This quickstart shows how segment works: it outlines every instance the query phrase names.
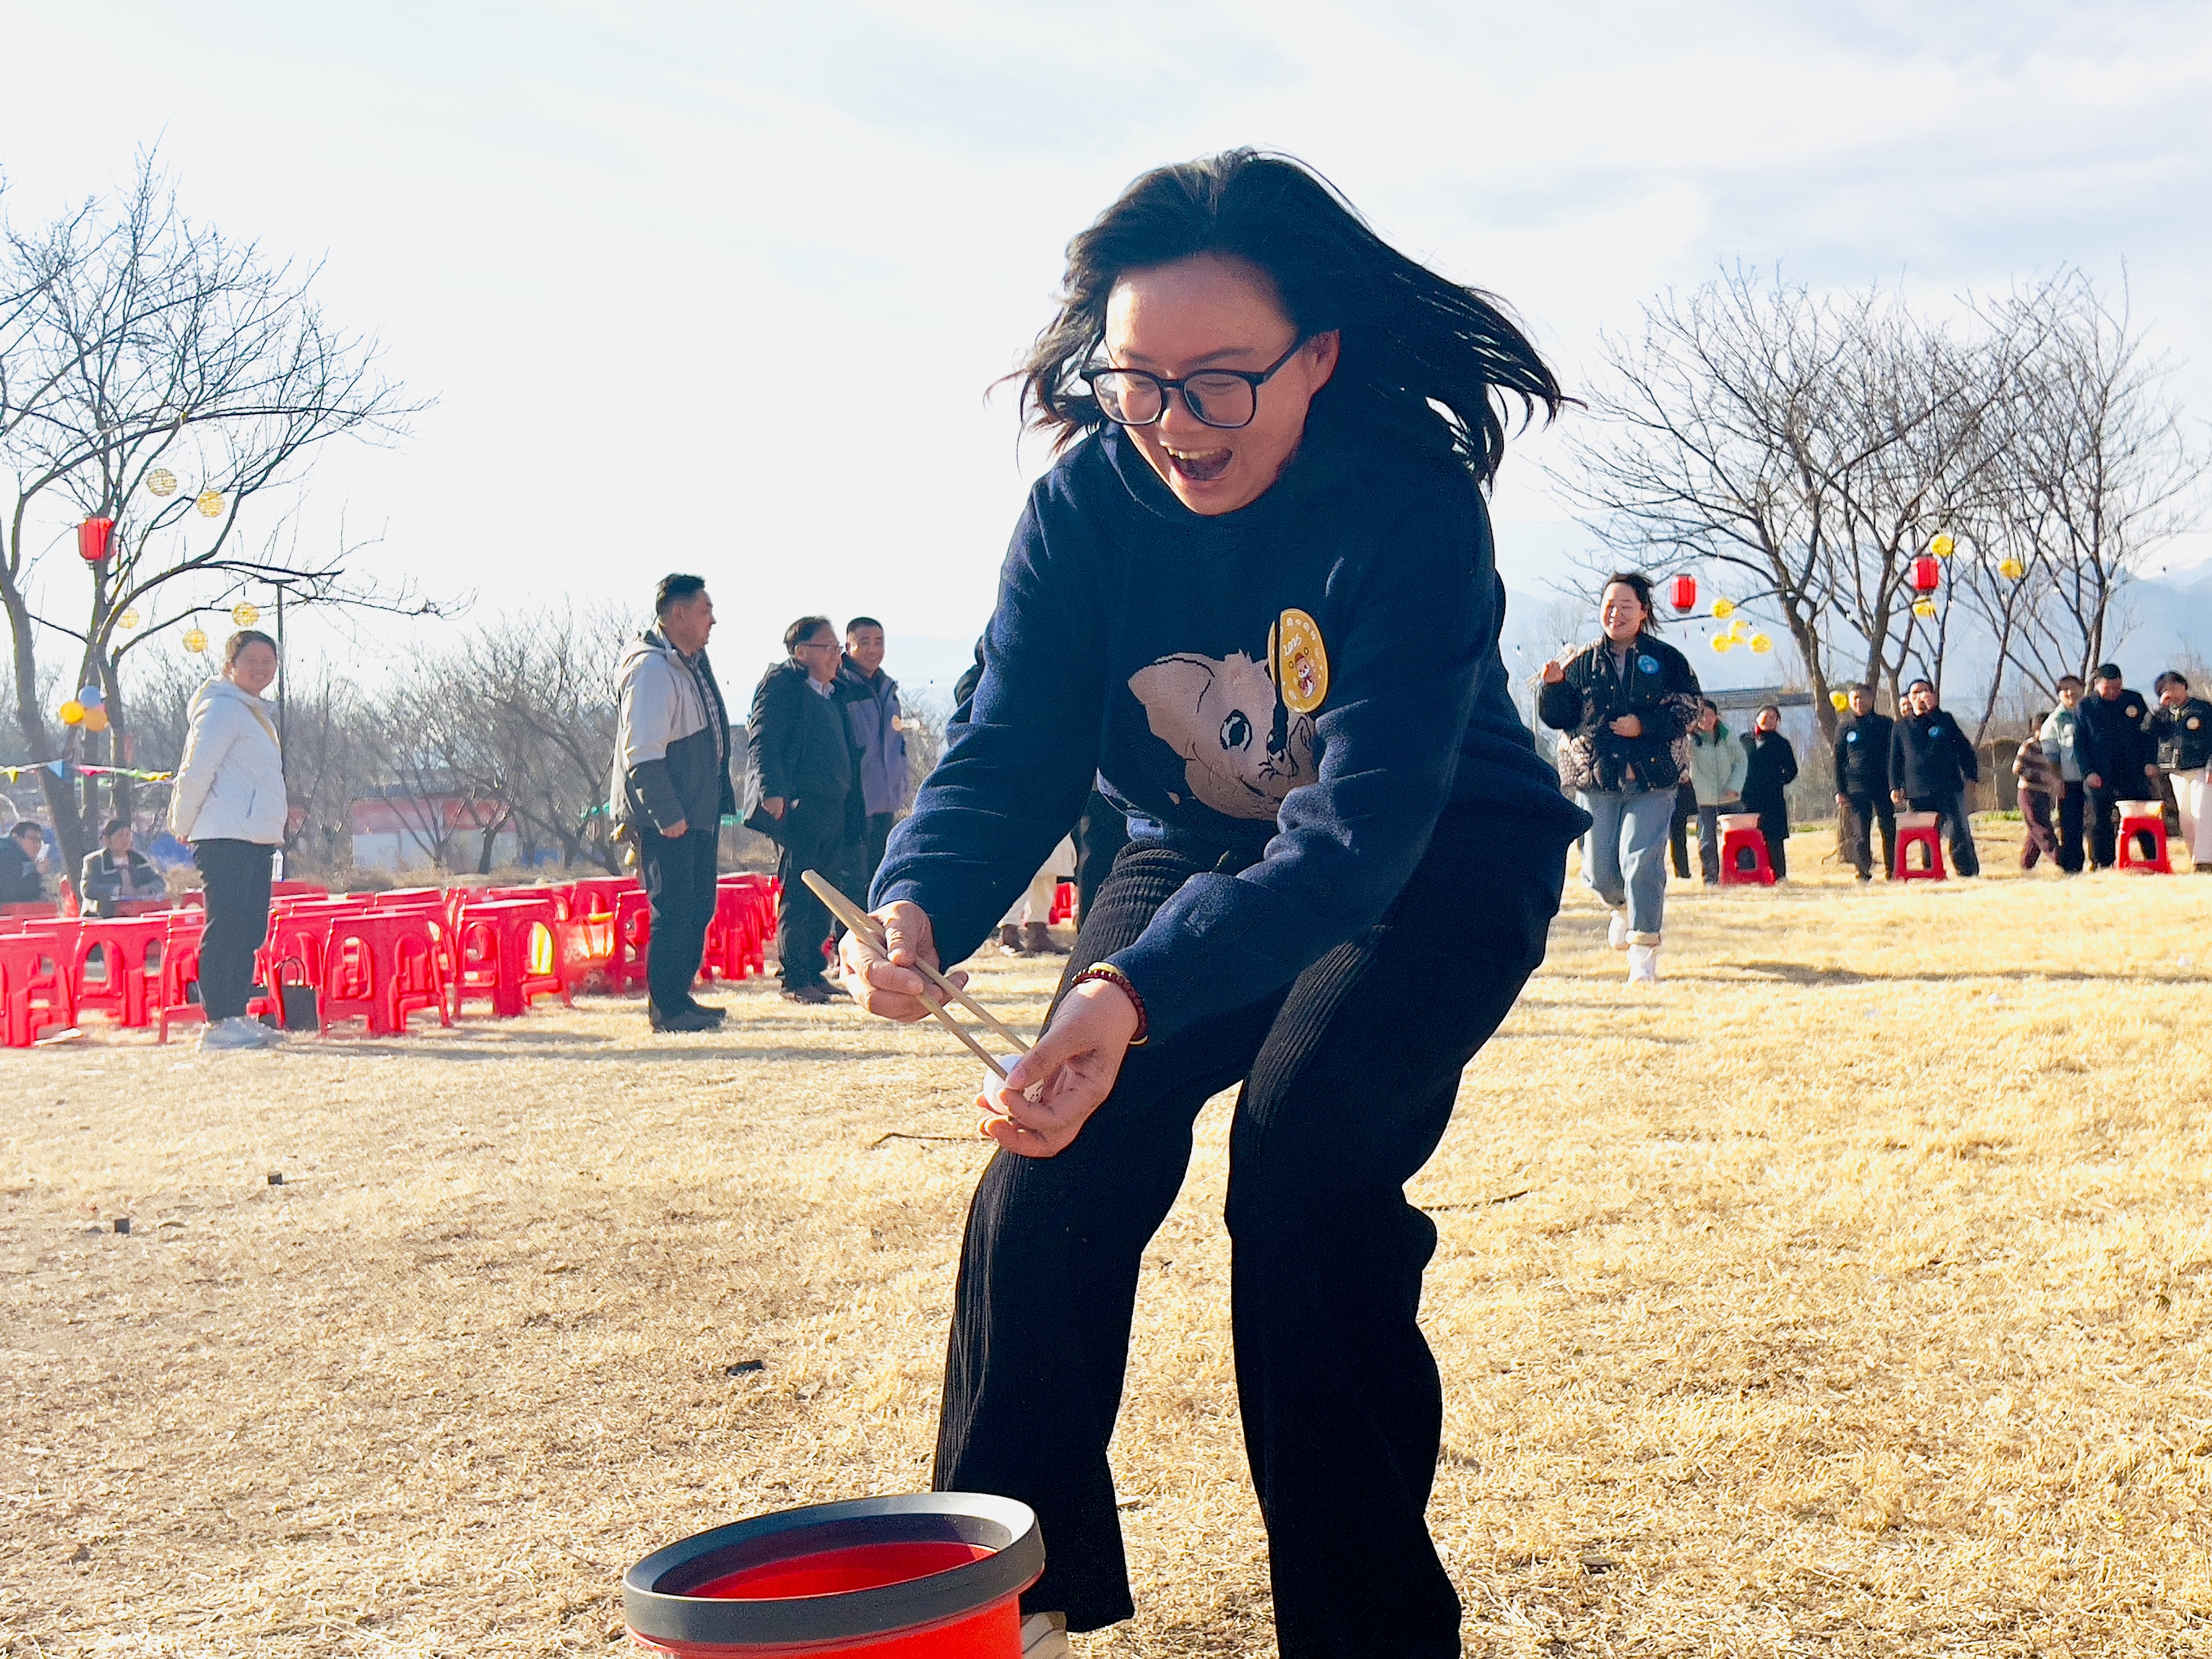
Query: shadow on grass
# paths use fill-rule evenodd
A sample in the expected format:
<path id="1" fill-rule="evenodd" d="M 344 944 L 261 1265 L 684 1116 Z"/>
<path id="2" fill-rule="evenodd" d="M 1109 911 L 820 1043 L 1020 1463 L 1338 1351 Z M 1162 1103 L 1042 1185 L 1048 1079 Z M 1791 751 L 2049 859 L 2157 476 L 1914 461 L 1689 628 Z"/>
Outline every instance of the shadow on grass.
<path id="1" fill-rule="evenodd" d="M 1825 969 L 1789 962 L 1757 961 L 1739 963 L 1715 962 L 1702 970 L 1671 974 L 1672 979 L 1698 979 L 1716 982 L 1741 982 L 1735 975 L 1755 976 L 1799 985 L 1842 986 L 1868 984 L 1952 983 L 1985 981 L 2083 982 L 2157 986 L 2203 984 L 2204 976 L 2188 974 L 2122 973 L 2066 968 L 2012 968 L 1941 972 L 1906 970 L 1895 973 L 1868 973 L 1842 969 Z"/>

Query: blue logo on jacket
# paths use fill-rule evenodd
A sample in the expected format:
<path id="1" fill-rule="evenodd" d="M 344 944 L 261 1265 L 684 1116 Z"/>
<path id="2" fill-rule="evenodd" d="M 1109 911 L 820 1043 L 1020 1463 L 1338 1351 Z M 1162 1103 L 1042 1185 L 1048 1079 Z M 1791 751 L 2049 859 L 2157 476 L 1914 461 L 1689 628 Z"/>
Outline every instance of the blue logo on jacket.
<path id="1" fill-rule="evenodd" d="M 1643 654 L 1638 656 L 1638 665 L 1640 671 L 1648 673 L 1657 673 L 1661 665 L 1656 659 L 1647 654 Z"/>
<path id="2" fill-rule="evenodd" d="M 1850 743 L 1858 743 L 1861 739 L 1861 733 L 1856 730 L 1851 730 L 1846 733 L 1846 742 Z"/>

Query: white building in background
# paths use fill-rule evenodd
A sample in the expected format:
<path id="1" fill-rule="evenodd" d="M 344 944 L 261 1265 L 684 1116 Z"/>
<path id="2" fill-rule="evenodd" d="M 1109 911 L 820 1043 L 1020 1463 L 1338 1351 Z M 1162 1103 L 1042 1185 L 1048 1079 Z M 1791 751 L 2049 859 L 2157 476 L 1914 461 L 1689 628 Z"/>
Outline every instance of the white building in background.
<path id="1" fill-rule="evenodd" d="M 519 842 L 507 808 L 501 802 L 452 796 L 392 796 L 357 799 L 350 806 L 352 858 L 355 869 L 396 872 L 437 867 L 471 872 L 483 867 L 485 835 L 491 833 L 491 866 L 508 866 L 519 860 Z"/>

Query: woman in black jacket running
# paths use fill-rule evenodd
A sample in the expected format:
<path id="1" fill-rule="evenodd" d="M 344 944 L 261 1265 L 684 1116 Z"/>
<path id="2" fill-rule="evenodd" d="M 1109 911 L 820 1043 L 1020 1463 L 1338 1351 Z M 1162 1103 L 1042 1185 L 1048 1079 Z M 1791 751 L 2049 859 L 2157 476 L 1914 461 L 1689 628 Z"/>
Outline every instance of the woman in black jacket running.
<path id="1" fill-rule="evenodd" d="M 939 1485 L 1013 1495 L 1040 1511 L 1051 1565 L 1023 1601 L 1036 1654 L 1132 1613 L 1107 1450 L 1120 1399 L 1139 1258 L 1182 1183 L 1198 1108 L 1240 1083 L 1229 1208 L 1238 1383 L 1254 1477 L 1269 1530 L 1275 1613 L 1284 1656 L 1456 1655 L 1460 1606 L 1425 1522 L 1441 1427 L 1442 1389 L 1415 1316 L 1435 1227 L 1403 1194 L 1448 1125 L 1461 1076 L 1540 961 L 1580 814 L 1563 799 L 1515 712 L 1498 646 L 1504 604 L 1482 492 L 1503 448 L 1502 393 L 1556 409 L 1554 379 L 1496 305 L 1389 249 L 1325 184 L 1295 162 L 1239 152 L 1146 175 L 1071 246 L 1064 301 L 1026 368 L 1027 406 L 1062 448 L 1015 528 L 971 709 L 890 843 L 872 896 L 890 938 L 888 958 L 848 934 L 845 981 L 871 1013 L 924 1018 L 915 960 L 966 957 L 1079 812 L 1097 776 L 1132 837 L 1098 889 L 1043 1036 L 986 1106 L 998 1146 L 968 1217 L 938 1448 Z"/>

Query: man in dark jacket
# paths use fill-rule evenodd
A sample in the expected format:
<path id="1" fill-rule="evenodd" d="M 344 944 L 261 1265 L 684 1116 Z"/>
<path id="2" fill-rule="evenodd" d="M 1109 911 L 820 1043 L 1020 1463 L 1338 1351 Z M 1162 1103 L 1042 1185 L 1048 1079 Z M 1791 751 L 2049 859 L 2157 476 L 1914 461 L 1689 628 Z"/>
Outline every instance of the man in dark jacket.
<path id="1" fill-rule="evenodd" d="M 1889 764 L 1894 722 L 1876 711 L 1873 686 L 1859 684 L 1850 688 L 1849 712 L 1838 725 L 1832 754 L 1838 805 L 1846 817 L 1847 854 L 1861 881 L 1870 881 L 1875 826 L 1879 823 L 1885 879 L 1893 876 L 1895 824 Z"/>
<path id="2" fill-rule="evenodd" d="M 2167 775 L 2179 823 L 2179 850 L 2170 860 L 2177 868 L 2186 859 L 2198 872 L 2212 872 L 2212 789 L 2208 789 L 2208 764 L 2212 764 L 2212 703 L 2192 694 L 2187 679 L 2176 671 L 2160 674 L 2154 686 L 2160 701 L 2149 716 L 2148 731 L 2156 748 L 2156 762 Z"/>
<path id="3" fill-rule="evenodd" d="M 1965 801 L 1966 785 L 1978 779 L 1978 761 L 1972 745 L 1950 715 L 1940 708 L 1933 684 L 1924 679 L 1913 681 L 1908 691 L 1915 714 L 1897 722 L 1893 731 L 1890 769 L 1893 800 L 1917 811 L 1938 813 L 1946 832 L 1953 866 L 1962 878 L 1978 875 L 1978 863 Z"/>
<path id="4" fill-rule="evenodd" d="M 752 700 L 748 736 L 751 763 L 749 793 L 758 811 L 747 816 L 757 827 L 767 823 L 781 848 L 778 872 L 782 888 L 777 939 L 784 996 L 788 1000 L 817 1005 L 830 1002 L 833 994 L 823 980 L 823 945 L 832 933 L 830 915 L 800 878 L 811 868 L 850 895 L 865 832 L 858 750 L 836 690 L 842 651 L 832 623 L 819 616 L 802 617 L 785 630 L 786 660 L 767 670 Z"/>
<path id="5" fill-rule="evenodd" d="M 701 1031 L 719 1026 L 725 1011 L 699 1005 L 690 994 L 716 902 L 717 855 L 721 817 L 736 810 L 730 775 L 731 736 L 726 707 L 704 651 L 715 618 L 701 577 L 672 574 L 661 580 L 656 593 L 657 628 L 641 635 L 626 651 L 618 672 L 617 738 L 610 805 L 618 838 L 635 842 L 641 877 L 651 904 L 647 971 L 649 1020 L 655 1030 Z"/>
<path id="6" fill-rule="evenodd" d="M 2155 744 L 2146 728 L 2148 709 L 2142 696 L 2125 688 L 2121 668 L 2107 662 L 2094 671 L 2090 696 L 2081 708 L 2076 743 L 2083 769 L 2091 862 L 2095 868 L 2109 868 L 2116 863 L 2119 802 L 2160 798 Z"/>
<path id="7" fill-rule="evenodd" d="M 854 870 L 853 896 L 864 902 L 882 860 L 890 830 L 908 798 L 908 768 L 898 684 L 882 667 L 886 650 L 884 626 L 873 617 L 857 617 L 847 623 L 843 656 L 837 683 L 840 700 L 850 723 L 860 760 L 859 785 L 864 814 L 862 846 Z"/>

